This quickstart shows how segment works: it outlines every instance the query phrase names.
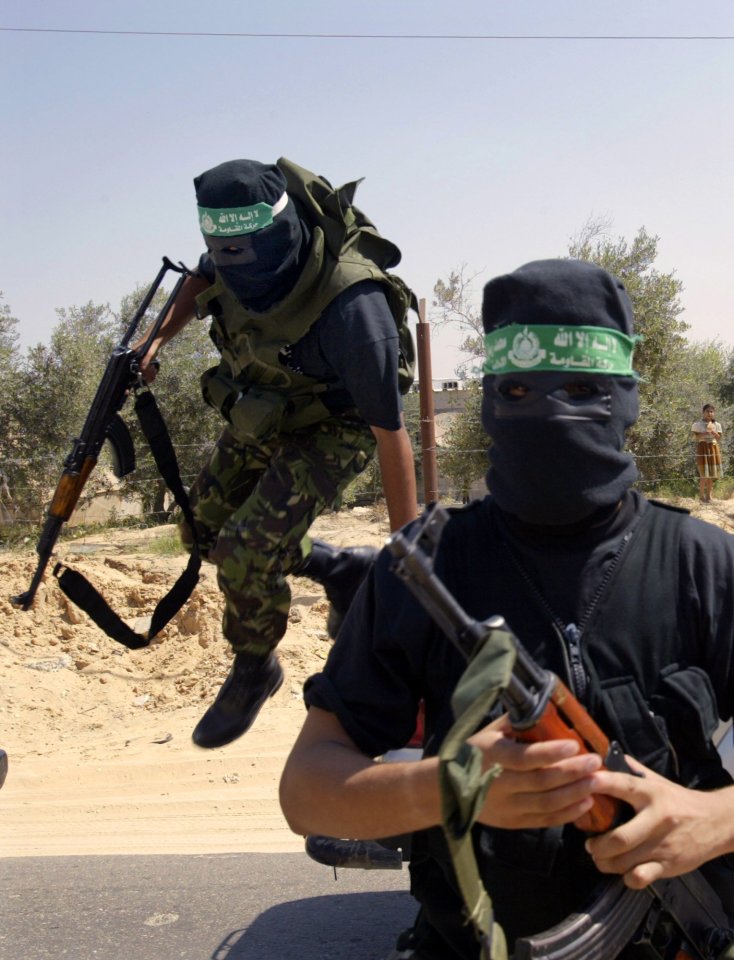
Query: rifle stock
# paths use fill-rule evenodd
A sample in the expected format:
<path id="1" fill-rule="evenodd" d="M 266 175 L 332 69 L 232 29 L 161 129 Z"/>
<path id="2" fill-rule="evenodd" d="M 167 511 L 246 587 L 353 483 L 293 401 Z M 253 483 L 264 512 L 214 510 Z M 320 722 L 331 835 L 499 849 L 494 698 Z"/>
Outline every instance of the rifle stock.
<path id="1" fill-rule="evenodd" d="M 638 945 L 647 960 L 721 960 L 733 956 L 734 934 L 719 896 L 699 870 L 677 877 L 665 879 L 637 892 L 626 888 L 620 877 L 603 882 L 600 892 L 587 909 L 575 913 L 551 929 L 516 942 L 513 960 L 614 960 L 628 943 Z M 501 697 L 518 740 L 576 739 L 582 751 L 599 753 L 607 769 L 629 771 L 620 746 L 608 739 L 561 679 L 539 665 L 514 636 L 517 652 L 511 680 Z M 415 527 L 410 539 L 399 530 L 386 543 L 394 559 L 393 569 L 460 652 L 469 660 L 494 629 L 508 630 L 504 618 L 496 616 L 480 622 L 468 615 L 434 572 L 434 557 L 449 513 L 437 504 Z M 586 832 L 604 832 L 620 821 L 620 804 L 611 797 L 595 797 L 595 806 L 577 825 Z"/>
<path id="2" fill-rule="evenodd" d="M 110 441 L 113 449 L 113 467 L 117 476 L 121 477 L 132 471 L 135 465 L 134 451 L 128 430 L 119 413 L 131 390 L 141 385 L 139 363 L 148 351 L 189 272 L 183 264 L 175 265 L 165 256 L 162 266 L 137 309 L 122 338 L 111 354 L 81 431 L 64 462 L 62 473 L 50 503 L 36 549 L 39 559 L 28 590 L 10 599 L 13 604 L 23 610 L 30 609 L 63 526 L 73 514 L 84 487 L 96 464 L 104 441 Z M 167 300 L 151 325 L 144 343 L 135 349 L 129 345 L 165 275 L 170 269 L 181 275 Z"/>

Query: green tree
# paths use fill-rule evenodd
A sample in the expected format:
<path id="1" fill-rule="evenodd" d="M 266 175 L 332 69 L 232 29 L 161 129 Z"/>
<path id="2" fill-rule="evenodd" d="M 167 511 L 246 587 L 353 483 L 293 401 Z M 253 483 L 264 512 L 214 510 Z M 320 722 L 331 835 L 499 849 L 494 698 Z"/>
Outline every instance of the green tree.
<path id="1" fill-rule="evenodd" d="M 19 349 L 18 345 L 19 335 L 17 330 L 18 320 L 12 315 L 10 306 L 2 302 L 5 296 L 0 290 L 0 370 L 4 373 L 15 369 L 19 356 Z"/>
<path id="2" fill-rule="evenodd" d="M 478 379 L 465 382 L 464 387 L 466 400 L 464 410 L 454 418 L 443 439 L 438 460 L 439 474 L 450 481 L 453 494 L 464 502 L 468 502 L 473 483 L 484 476 L 488 467 L 487 454 L 489 439 L 483 428 L 481 421 L 482 387 Z"/>
<path id="3" fill-rule="evenodd" d="M 16 393 L 20 359 L 18 344 L 17 320 L 12 314 L 9 305 L 2 302 L 4 298 L 0 291 L 0 382 L 3 386 L 0 390 L 0 485 L 0 501 L 4 501 L 9 491 L 12 498 L 12 510 L 16 510 L 16 494 L 12 492 L 14 484 L 14 472 L 12 434 L 14 423 L 12 412 L 13 399 Z M 11 509 L 11 501 L 3 504 L 9 513 Z"/>
<path id="4" fill-rule="evenodd" d="M 729 472 L 734 466 L 734 348 L 728 348 L 726 354 L 724 375 L 719 383 L 719 414 L 718 418 L 724 426 L 723 448 Z"/>
<path id="5" fill-rule="evenodd" d="M 379 462 L 376 454 L 366 468 L 347 488 L 343 496 L 343 504 L 350 505 L 365 502 L 374 503 L 383 498 L 383 487 Z M 420 479 L 421 472 L 420 468 L 422 456 L 419 393 L 412 391 L 403 397 L 403 413 L 406 429 L 412 445 L 419 496 L 421 492 Z"/>
<path id="6" fill-rule="evenodd" d="M 713 403 L 717 412 L 717 419 L 724 424 L 723 449 L 725 464 L 730 464 L 734 453 L 734 437 L 729 426 L 734 418 L 734 391 L 732 387 L 732 376 L 734 372 L 734 348 L 723 345 L 719 340 L 692 343 L 687 347 L 677 381 L 672 386 L 685 418 L 682 423 L 682 435 L 687 439 L 686 476 L 695 480 L 697 473 L 695 466 L 694 448 L 688 432 L 692 421 L 700 419 L 703 403 Z"/>
<path id="7" fill-rule="evenodd" d="M 62 463 L 82 425 L 97 386 L 105 360 L 111 349 L 114 335 L 114 318 L 107 305 L 96 305 L 90 302 L 84 306 L 57 310 L 58 321 L 52 333 L 49 347 L 40 344 L 29 349 L 20 364 L 10 405 L 11 426 L 8 437 L 13 467 L 12 473 L 24 517 L 34 523 L 38 521 L 61 471 Z M 96 470 L 85 494 L 91 496 L 106 486 L 104 472 Z"/>
<path id="8" fill-rule="evenodd" d="M 83 424 L 109 358 L 147 288 L 139 288 L 123 298 L 119 311 L 114 311 L 107 305 L 92 304 L 57 310 L 58 318 L 48 345 L 39 344 L 29 349 L 19 365 L 9 410 L 4 455 L 11 464 L 13 485 L 22 491 L 22 515 L 35 524 L 40 518 L 61 472 L 63 461 Z M 218 416 L 204 404 L 197 381 L 201 372 L 215 361 L 216 353 L 207 333 L 207 324 L 195 320 L 161 352 L 162 367 L 153 390 L 170 432 L 185 485 L 192 482 L 221 428 Z M 121 412 L 132 433 L 138 466 L 117 488 L 122 496 L 142 501 L 143 511 L 159 521 L 168 515 L 164 486 L 135 417 L 131 398 Z M 111 461 L 104 447 L 99 463 L 85 487 L 82 503 L 116 485 L 110 473 Z M 166 299 L 165 291 L 158 291 L 140 330 L 158 311 Z"/>
<path id="9" fill-rule="evenodd" d="M 687 358 L 688 345 L 685 335 L 688 325 L 681 318 L 682 308 L 679 297 L 683 286 L 673 272 L 663 273 L 655 268 L 659 238 L 649 234 L 643 226 L 630 244 L 623 238 L 593 237 L 593 226 L 570 245 L 568 256 L 596 264 L 622 280 L 632 303 L 635 320 L 635 331 L 640 338 L 635 350 L 634 365 L 640 376 L 640 417 L 628 434 L 627 446 L 635 456 L 642 484 L 652 489 L 660 480 L 681 474 L 686 454 L 681 428 L 684 405 L 678 386 L 683 367 L 691 366 Z"/>
<path id="10" fill-rule="evenodd" d="M 466 392 L 466 402 L 464 410 L 455 416 L 443 439 L 439 453 L 438 465 L 439 477 L 450 480 L 453 494 L 459 499 L 466 500 L 469 496 L 472 485 L 486 474 L 489 439 L 481 424 L 481 382 L 469 376 L 477 366 L 477 358 L 484 358 L 484 334 L 481 313 L 475 302 L 474 284 L 480 274 L 470 272 L 465 263 L 449 272 L 447 279 L 438 279 L 434 286 L 432 325 L 437 328 L 454 324 L 464 336 L 459 348 L 468 357 L 458 365 L 455 372 Z"/>
<path id="11" fill-rule="evenodd" d="M 679 317 L 683 311 L 679 298 L 683 288 L 682 282 L 675 277 L 675 272 L 662 273 L 653 267 L 658 253 L 659 237 L 650 235 L 643 226 L 631 243 L 620 237 L 615 240 L 605 238 L 595 241 L 585 236 L 571 243 L 569 250 L 569 257 L 594 263 L 620 279 L 624 284 L 633 306 L 636 332 L 640 338 L 635 351 L 635 364 L 648 392 L 665 379 L 676 356 L 686 349 L 685 333 L 689 325 Z"/>
<path id="12" fill-rule="evenodd" d="M 734 349 L 731 349 L 726 357 L 724 374 L 719 388 L 721 400 L 728 406 L 734 406 Z"/>

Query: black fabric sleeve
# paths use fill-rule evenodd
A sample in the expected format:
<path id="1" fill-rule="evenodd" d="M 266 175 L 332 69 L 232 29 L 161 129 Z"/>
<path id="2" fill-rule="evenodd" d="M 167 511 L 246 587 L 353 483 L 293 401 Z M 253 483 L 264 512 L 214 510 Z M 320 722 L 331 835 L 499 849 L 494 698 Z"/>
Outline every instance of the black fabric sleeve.
<path id="1" fill-rule="evenodd" d="M 383 551 L 377 565 L 362 585 L 351 606 L 322 672 L 308 679 L 303 690 L 307 706 L 316 706 L 335 714 L 350 737 L 367 756 L 375 757 L 405 745 L 414 733 L 419 697 L 414 693 L 416 686 L 410 653 L 394 636 L 391 623 L 404 621 L 404 588 L 388 568 L 390 557 Z M 415 640 L 419 634 L 412 630 L 408 635 Z"/>
<path id="2" fill-rule="evenodd" d="M 329 388 L 322 398 L 326 405 L 335 411 L 344 406 L 344 394 L 369 425 L 396 431 L 401 427 L 402 401 L 398 385 L 399 342 L 396 326 L 381 284 L 376 281 L 363 281 L 346 289 L 328 305 L 315 325 L 291 350 L 292 363 L 303 372 L 327 383 Z"/>
<path id="3" fill-rule="evenodd" d="M 387 549 L 382 550 L 374 567 L 355 597 L 321 674 L 308 679 L 305 689 L 305 701 L 335 714 L 358 747 L 371 757 L 404 746 L 414 734 L 419 702 L 423 699 L 425 710 L 426 754 L 434 754 L 453 720 L 450 697 L 466 666 L 465 658 L 448 640 L 393 569 L 393 558 Z M 483 617 L 495 611 L 486 611 L 486 566 L 481 562 L 486 553 L 488 499 L 459 510 L 450 510 L 452 521 L 445 526 L 435 561 L 435 573 L 471 615 Z M 406 536 L 410 537 L 416 521 L 403 529 Z"/>

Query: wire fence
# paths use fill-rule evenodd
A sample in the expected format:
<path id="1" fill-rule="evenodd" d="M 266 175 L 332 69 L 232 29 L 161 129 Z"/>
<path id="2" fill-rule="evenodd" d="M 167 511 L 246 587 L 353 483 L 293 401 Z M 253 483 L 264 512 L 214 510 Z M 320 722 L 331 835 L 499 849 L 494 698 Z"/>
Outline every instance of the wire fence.
<path id="1" fill-rule="evenodd" d="M 144 510 L 143 504 L 152 502 L 154 492 L 159 490 L 161 482 L 152 457 L 146 453 L 140 457 L 136 472 L 119 482 L 101 460 L 99 470 L 95 472 L 96 484 L 89 483 L 89 492 L 83 495 L 69 525 L 99 523 L 108 525 L 131 523 L 146 525 L 162 521 L 162 510 Z M 634 458 L 643 468 L 635 486 L 643 492 L 649 493 L 664 487 L 673 490 L 679 496 L 696 496 L 698 483 L 695 453 L 686 456 L 645 454 Z M 0 525 L 34 526 L 40 521 L 37 510 L 31 514 L 19 506 L 38 498 L 38 486 L 10 483 L 6 473 L 4 482 L 0 487 Z M 462 501 L 463 497 L 457 490 L 457 484 L 441 471 L 442 459 L 468 457 L 475 459 L 487 456 L 487 448 L 457 450 L 446 446 L 433 449 L 438 467 L 439 494 L 442 499 Z M 356 482 L 357 491 L 348 490 L 344 499 L 346 506 L 379 502 L 383 496 L 379 469 L 372 468 Z M 197 451 L 197 459 L 206 460 L 212 451 L 212 444 L 178 446 L 177 451 Z M 473 496 L 481 496 L 485 490 L 483 472 L 479 471 L 470 486 Z M 55 471 L 61 472 L 58 457 L 47 456 L 40 459 L 49 464 L 49 480 Z M 674 463 L 674 472 L 650 476 L 650 468 L 656 461 L 670 470 Z M 189 487 L 197 477 L 198 469 L 181 473 L 182 484 Z M 168 517 L 175 505 L 168 495 L 163 513 Z M 12 470 L 13 463 L 6 461 L 6 468 Z M 419 457 L 417 464 L 420 480 L 421 466 Z"/>

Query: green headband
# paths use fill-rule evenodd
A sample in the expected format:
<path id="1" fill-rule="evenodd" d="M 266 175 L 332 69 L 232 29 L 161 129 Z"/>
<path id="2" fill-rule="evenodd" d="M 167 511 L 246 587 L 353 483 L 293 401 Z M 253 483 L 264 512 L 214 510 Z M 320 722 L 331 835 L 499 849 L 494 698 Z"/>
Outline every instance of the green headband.
<path id="1" fill-rule="evenodd" d="M 635 376 L 632 366 L 632 357 L 635 344 L 640 338 L 636 336 L 629 336 L 611 328 L 591 326 L 525 325 L 513 324 L 495 330 L 485 335 L 486 360 L 483 369 L 485 374 L 503 374 L 532 371 L 545 372 L 581 372 L 625 376 Z"/>
<path id="2" fill-rule="evenodd" d="M 264 202 L 247 206 L 237 207 L 215 208 L 198 207 L 200 227 L 203 234 L 208 236 L 221 237 L 250 234 L 271 225 L 275 216 L 285 208 L 288 202 L 288 195 L 284 192 L 274 206 Z"/>

